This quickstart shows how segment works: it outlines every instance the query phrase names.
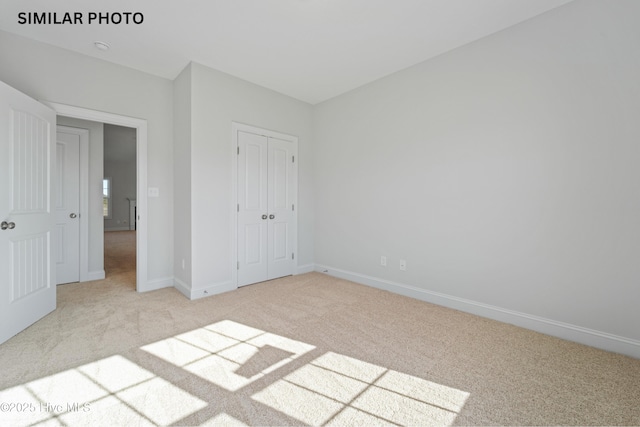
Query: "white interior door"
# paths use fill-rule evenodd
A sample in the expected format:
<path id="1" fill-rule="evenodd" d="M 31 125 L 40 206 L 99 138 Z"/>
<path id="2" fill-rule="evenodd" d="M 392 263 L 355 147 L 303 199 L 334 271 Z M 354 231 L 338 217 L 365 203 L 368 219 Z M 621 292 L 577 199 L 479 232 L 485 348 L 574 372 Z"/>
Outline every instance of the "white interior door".
<path id="1" fill-rule="evenodd" d="M 294 169 L 295 143 L 249 132 L 239 131 L 237 136 L 238 140 L 238 227 L 237 231 L 238 251 L 238 286 L 242 286 L 289 275 L 294 274 L 294 249 L 296 230 L 294 210 L 295 206 L 295 178 Z"/>
<path id="2" fill-rule="evenodd" d="M 241 286 L 267 280 L 268 270 L 268 260 L 267 256 L 268 244 L 268 216 L 267 193 L 268 169 L 268 137 L 245 132 L 239 132 L 238 139 L 239 154 L 238 161 L 238 286 Z"/>
<path id="3" fill-rule="evenodd" d="M 56 302 L 55 270 L 52 264 L 52 232 L 55 221 L 52 212 L 52 191 L 55 154 L 55 112 L 0 81 L 0 162 L 0 276 L 0 343 L 4 342 L 55 309 Z"/>
<path id="4" fill-rule="evenodd" d="M 56 154 L 56 191 L 54 201 L 54 207 L 56 218 L 56 224 L 55 231 L 57 284 L 76 282 L 80 281 L 80 135 L 76 132 L 65 131 L 65 127 L 59 126 L 57 131 Z"/>
<path id="5" fill-rule="evenodd" d="M 293 274 L 294 259 L 293 244 L 293 209 L 294 189 L 292 177 L 293 173 L 293 143 L 273 138 L 269 138 L 268 149 L 268 177 L 267 194 L 269 215 L 268 220 L 268 249 L 267 253 L 268 259 L 268 267 L 267 280 Z"/>

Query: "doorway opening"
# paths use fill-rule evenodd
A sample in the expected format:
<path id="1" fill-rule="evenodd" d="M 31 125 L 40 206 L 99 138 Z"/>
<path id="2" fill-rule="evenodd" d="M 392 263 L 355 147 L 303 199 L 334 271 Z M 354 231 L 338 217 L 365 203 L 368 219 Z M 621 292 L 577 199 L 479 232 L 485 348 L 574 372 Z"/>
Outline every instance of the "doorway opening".
<path id="1" fill-rule="evenodd" d="M 102 212 L 104 224 L 104 266 L 106 278 L 128 286 L 135 287 L 136 263 L 137 187 L 136 128 L 108 124 L 104 124 L 103 174 L 102 185 Z"/>
<path id="2" fill-rule="evenodd" d="M 47 104 L 55 110 L 58 116 L 63 116 L 71 118 L 101 123 L 107 128 L 112 125 L 116 128 L 129 128 L 131 133 L 135 133 L 135 178 L 135 190 L 132 195 L 124 196 L 128 205 L 134 205 L 134 230 L 119 230 L 123 232 L 132 232 L 128 236 L 134 236 L 135 248 L 129 243 L 129 250 L 134 252 L 136 257 L 129 256 L 128 260 L 135 258 L 135 285 L 138 292 L 147 291 L 147 226 L 146 222 L 147 202 L 146 198 L 147 186 L 147 124 L 146 120 L 61 104 L 49 102 Z M 104 186 L 103 191 L 99 196 L 102 201 L 102 208 L 96 211 L 102 234 L 98 239 L 103 241 L 106 226 L 104 216 Z M 131 219 L 128 215 L 127 227 L 131 227 Z M 98 179 L 104 183 L 105 174 Z M 130 216 L 130 207 L 126 210 Z M 107 247 L 100 247 L 106 251 Z M 90 210 L 89 217 L 93 214 Z"/>

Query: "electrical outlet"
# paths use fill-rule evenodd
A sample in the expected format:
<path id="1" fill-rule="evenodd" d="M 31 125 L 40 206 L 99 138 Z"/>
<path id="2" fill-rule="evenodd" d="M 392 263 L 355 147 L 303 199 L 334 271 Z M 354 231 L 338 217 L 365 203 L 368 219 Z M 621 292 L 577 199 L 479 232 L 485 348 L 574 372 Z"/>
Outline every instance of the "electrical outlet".
<path id="1" fill-rule="evenodd" d="M 399 265 L 400 270 L 402 271 L 406 271 L 407 263 L 406 265 L 406 260 L 402 260 L 401 258 Z"/>
<path id="2" fill-rule="evenodd" d="M 381 266 L 385 266 L 386 268 L 387 264 L 387 260 L 386 256 L 381 256 L 380 260 L 380 264 Z"/>

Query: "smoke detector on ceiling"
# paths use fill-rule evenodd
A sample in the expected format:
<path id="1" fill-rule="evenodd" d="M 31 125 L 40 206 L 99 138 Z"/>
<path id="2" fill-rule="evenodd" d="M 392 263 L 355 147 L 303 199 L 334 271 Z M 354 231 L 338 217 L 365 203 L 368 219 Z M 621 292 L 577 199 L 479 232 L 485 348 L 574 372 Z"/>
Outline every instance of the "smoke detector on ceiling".
<path id="1" fill-rule="evenodd" d="M 108 43 L 100 41 L 95 41 L 94 44 L 95 47 L 100 50 L 105 51 L 109 50 L 110 49 L 110 45 Z"/>

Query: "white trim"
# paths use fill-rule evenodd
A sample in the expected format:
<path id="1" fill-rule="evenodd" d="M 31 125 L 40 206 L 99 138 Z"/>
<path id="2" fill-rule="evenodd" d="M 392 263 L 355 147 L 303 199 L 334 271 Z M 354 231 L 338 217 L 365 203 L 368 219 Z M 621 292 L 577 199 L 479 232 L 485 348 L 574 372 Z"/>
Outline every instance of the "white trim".
<path id="1" fill-rule="evenodd" d="M 155 279 L 147 281 L 146 285 L 143 287 L 137 286 L 137 292 L 147 292 L 175 286 L 174 285 L 174 281 L 173 277 L 167 277 L 165 278 Z"/>
<path id="2" fill-rule="evenodd" d="M 105 270 L 99 270 L 97 271 L 92 271 L 88 272 L 86 277 L 86 281 L 91 281 L 102 280 L 106 278 Z"/>
<path id="3" fill-rule="evenodd" d="M 79 281 L 83 282 L 96 279 L 90 279 L 88 270 L 89 266 L 88 254 L 89 242 L 89 189 L 88 185 L 89 179 L 89 130 L 65 125 L 56 125 L 57 131 L 78 135 L 80 143 L 79 148 L 80 152 L 79 177 L 79 225 L 80 229 L 79 252 Z"/>
<path id="4" fill-rule="evenodd" d="M 227 281 L 225 282 L 208 285 L 208 286 L 190 290 L 190 295 L 189 299 L 192 300 L 219 294 L 237 289 L 237 284 L 232 281 Z"/>
<path id="5" fill-rule="evenodd" d="M 137 146 L 137 212 L 138 216 L 136 238 L 137 253 L 136 258 L 136 290 L 140 292 L 147 287 L 148 263 L 148 241 L 147 186 L 147 120 L 136 118 L 73 106 L 52 102 L 40 101 L 53 109 L 58 115 L 134 128 L 136 129 L 137 136 L 136 140 Z"/>
<path id="6" fill-rule="evenodd" d="M 306 264 L 301 266 L 298 266 L 295 273 L 293 274 L 298 275 L 308 273 L 315 271 L 315 265 L 311 263 L 310 264 Z"/>
<path id="7" fill-rule="evenodd" d="M 237 290 L 238 276 L 237 270 L 238 268 L 238 247 L 237 236 L 238 220 L 237 215 L 238 193 L 238 157 L 237 153 L 238 141 L 238 131 L 240 125 L 235 122 L 232 122 L 231 149 L 231 161 L 232 165 L 231 170 L 231 203 L 230 208 L 231 212 L 232 224 L 230 228 L 231 254 L 231 280 Z"/>
<path id="8" fill-rule="evenodd" d="M 174 287 L 187 298 L 191 300 L 190 295 L 191 291 L 190 286 L 187 285 L 187 284 L 180 280 L 174 277 L 173 282 L 174 280 Z"/>
<path id="9" fill-rule="evenodd" d="M 233 281 L 228 281 L 216 284 L 212 284 L 208 286 L 195 289 L 193 289 L 188 285 L 182 281 L 174 277 L 173 281 L 174 287 L 188 299 L 193 300 L 218 294 L 238 289 L 237 286 Z"/>
<path id="10" fill-rule="evenodd" d="M 637 358 L 640 358 L 640 341 L 554 320 L 515 311 L 445 294 L 421 289 L 413 286 L 377 278 L 327 266 L 315 264 L 315 271 L 351 281 L 435 304 L 518 326 L 571 341 Z"/>
<path id="11" fill-rule="evenodd" d="M 295 210 L 293 212 L 294 229 L 295 235 L 293 246 L 293 252 L 295 257 L 292 274 L 298 274 L 298 261 L 299 257 L 298 248 L 298 213 L 299 209 L 298 202 L 298 166 L 299 162 L 298 153 L 298 137 L 233 121 L 232 124 L 231 151 L 232 155 L 231 180 L 231 210 L 232 226 L 230 231 L 231 235 L 231 269 L 232 275 L 231 282 L 235 287 L 232 289 L 237 289 L 238 278 L 237 269 L 238 258 L 237 229 L 238 179 L 237 174 L 238 166 L 237 164 L 238 132 L 242 131 L 278 139 L 290 142 L 294 145 L 294 155 L 296 159 L 293 166 L 293 186 Z"/>

